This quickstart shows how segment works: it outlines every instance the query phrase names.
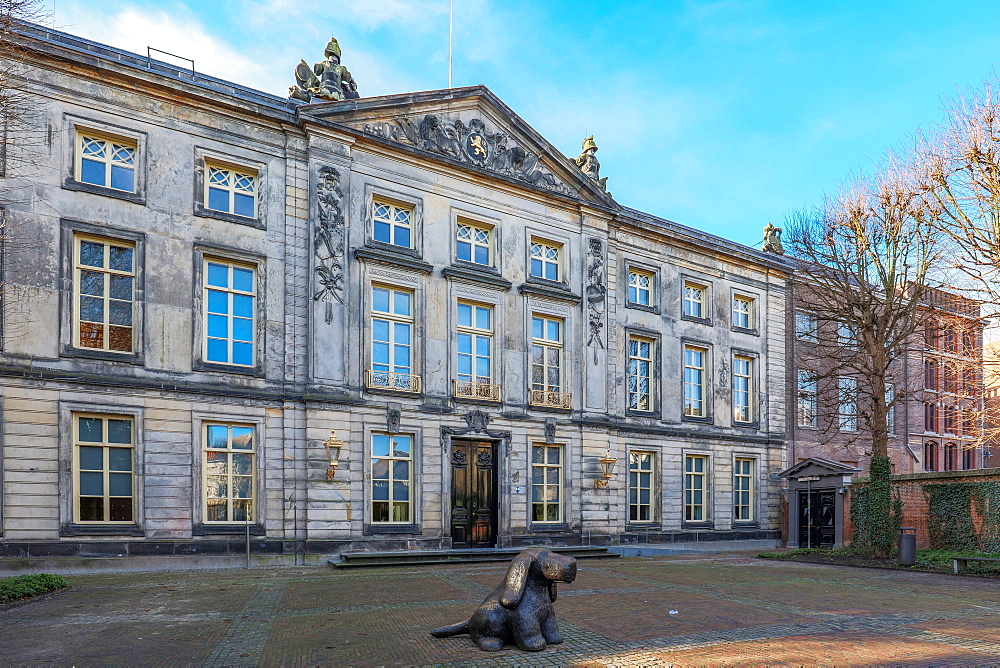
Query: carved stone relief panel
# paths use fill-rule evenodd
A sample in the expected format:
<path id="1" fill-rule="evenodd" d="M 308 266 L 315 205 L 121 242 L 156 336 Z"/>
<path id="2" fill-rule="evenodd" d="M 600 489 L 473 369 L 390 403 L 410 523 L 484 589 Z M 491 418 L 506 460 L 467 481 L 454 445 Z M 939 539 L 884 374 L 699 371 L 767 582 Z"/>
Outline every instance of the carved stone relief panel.
<path id="1" fill-rule="evenodd" d="M 333 319 L 333 302 L 344 303 L 344 278 L 345 221 L 342 210 L 343 193 L 340 187 L 340 171 L 330 166 L 321 166 L 318 173 L 319 177 L 316 189 L 318 216 L 314 233 L 314 243 L 316 283 L 313 298 L 325 303 L 325 321 L 329 326 Z"/>

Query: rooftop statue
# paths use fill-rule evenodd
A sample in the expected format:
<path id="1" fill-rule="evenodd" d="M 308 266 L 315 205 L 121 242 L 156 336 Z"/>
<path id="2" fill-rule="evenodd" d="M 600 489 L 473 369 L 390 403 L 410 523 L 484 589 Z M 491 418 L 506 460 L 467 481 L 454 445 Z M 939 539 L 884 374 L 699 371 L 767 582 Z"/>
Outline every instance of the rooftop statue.
<path id="1" fill-rule="evenodd" d="M 586 137 L 582 145 L 582 153 L 575 160 L 576 163 L 585 174 L 597 183 L 602 190 L 606 191 L 606 185 L 607 177 L 601 178 L 599 174 L 600 164 L 596 156 L 598 148 L 594 140 L 593 135 Z"/>
<path id="2" fill-rule="evenodd" d="M 780 240 L 782 229 L 774 226 L 769 222 L 763 230 L 764 236 L 764 243 L 762 247 L 762 251 L 778 254 L 784 254 L 784 250 Z"/>
<path id="3" fill-rule="evenodd" d="M 296 85 L 289 87 L 289 98 L 303 102 L 324 101 L 338 101 L 346 99 L 358 99 L 357 85 L 347 68 L 340 64 L 341 49 L 336 39 L 332 37 L 326 47 L 324 53 L 326 60 L 315 64 L 312 68 L 303 59 L 295 69 Z"/>

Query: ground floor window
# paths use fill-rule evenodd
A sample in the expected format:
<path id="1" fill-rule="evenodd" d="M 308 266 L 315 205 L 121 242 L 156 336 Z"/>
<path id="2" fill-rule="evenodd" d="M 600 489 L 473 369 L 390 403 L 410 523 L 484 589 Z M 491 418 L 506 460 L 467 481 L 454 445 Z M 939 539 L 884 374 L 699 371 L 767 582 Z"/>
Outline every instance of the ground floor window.
<path id="1" fill-rule="evenodd" d="M 376 523 L 413 523 L 412 487 L 413 469 L 412 451 L 413 436 L 405 434 L 387 434 L 373 433 L 372 438 L 371 475 L 371 522 Z"/>
<path id="2" fill-rule="evenodd" d="M 653 478 L 655 454 L 651 452 L 634 452 L 629 452 L 629 522 L 653 522 Z"/>
<path id="3" fill-rule="evenodd" d="M 685 521 L 694 522 L 706 521 L 706 501 L 705 497 L 706 487 L 707 457 L 699 455 L 686 455 L 685 461 L 684 499 L 685 511 Z"/>
<path id="4" fill-rule="evenodd" d="M 734 521 L 745 522 L 754 521 L 753 486 L 753 476 L 754 460 L 747 458 L 737 458 L 734 463 Z"/>
<path id="5" fill-rule="evenodd" d="M 937 444 L 934 442 L 926 442 L 923 449 L 924 455 L 924 470 L 929 472 L 936 471 L 937 461 L 936 463 Z"/>
<path id="6" fill-rule="evenodd" d="M 563 465 L 562 446 L 556 445 L 533 445 L 532 450 L 532 510 L 531 517 L 533 522 L 540 523 L 548 522 L 553 523 L 561 522 L 563 517 L 562 506 Z"/>
<path id="7" fill-rule="evenodd" d="M 255 467 L 256 442 L 254 426 L 224 423 L 206 423 L 205 428 L 204 473 L 204 521 L 208 523 L 243 523 L 255 521 L 256 482 Z"/>
<path id="8" fill-rule="evenodd" d="M 78 523 L 134 523 L 134 467 L 135 456 L 133 419 L 128 417 L 97 415 L 74 414 L 74 447 L 73 457 L 74 479 L 74 521 Z"/>

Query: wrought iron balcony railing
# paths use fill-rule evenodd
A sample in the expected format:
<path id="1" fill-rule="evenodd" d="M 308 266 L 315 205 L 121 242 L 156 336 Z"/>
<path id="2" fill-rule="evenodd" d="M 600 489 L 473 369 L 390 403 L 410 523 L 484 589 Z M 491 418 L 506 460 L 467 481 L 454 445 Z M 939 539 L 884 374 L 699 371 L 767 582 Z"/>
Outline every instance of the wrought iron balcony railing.
<path id="1" fill-rule="evenodd" d="M 369 370 L 366 373 L 366 384 L 369 389 L 383 389 L 403 392 L 418 393 L 421 391 L 421 376 L 417 375 Z"/>
<path id="2" fill-rule="evenodd" d="M 529 390 L 529 404 L 533 406 L 567 409 L 571 408 L 571 394 L 544 390 L 535 390 Z"/>
<path id="3" fill-rule="evenodd" d="M 457 398 L 501 402 L 501 385 L 480 382 L 462 381 L 455 380 L 454 383 L 454 392 L 453 396 Z"/>

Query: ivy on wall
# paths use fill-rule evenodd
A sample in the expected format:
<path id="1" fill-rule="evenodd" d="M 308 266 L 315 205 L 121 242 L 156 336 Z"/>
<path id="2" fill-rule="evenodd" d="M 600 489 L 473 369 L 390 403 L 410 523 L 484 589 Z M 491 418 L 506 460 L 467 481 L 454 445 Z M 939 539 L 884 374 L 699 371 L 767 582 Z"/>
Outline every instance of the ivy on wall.
<path id="1" fill-rule="evenodd" d="M 850 510 L 852 524 L 854 528 L 852 547 L 878 556 L 887 556 L 892 553 L 901 524 L 902 514 L 902 502 L 898 494 L 893 491 L 891 483 L 891 466 L 887 457 L 873 457 L 869 466 L 870 476 L 867 482 L 854 488 L 852 492 Z"/>
<path id="2" fill-rule="evenodd" d="M 924 484 L 923 490 L 928 502 L 928 523 L 931 547 L 938 549 L 967 550 L 981 550 L 989 552 L 1000 552 L 1000 481 Z M 981 530 L 977 532 L 973 517 L 974 513 L 982 518 Z"/>

